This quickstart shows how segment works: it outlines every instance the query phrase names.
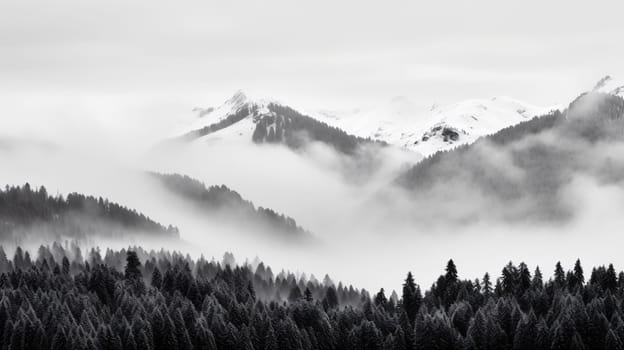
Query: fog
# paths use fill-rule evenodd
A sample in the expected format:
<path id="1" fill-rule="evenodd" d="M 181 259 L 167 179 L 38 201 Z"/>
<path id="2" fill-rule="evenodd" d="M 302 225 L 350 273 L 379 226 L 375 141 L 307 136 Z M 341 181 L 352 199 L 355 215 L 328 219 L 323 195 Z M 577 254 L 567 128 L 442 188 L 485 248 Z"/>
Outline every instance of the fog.
<path id="1" fill-rule="evenodd" d="M 321 144 L 313 143 L 297 152 L 280 145 L 255 145 L 250 140 L 202 139 L 168 150 L 150 148 L 170 135 L 168 131 L 185 118 L 154 118 L 149 125 L 149 137 L 145 136 L 144 125 L 134 122 L 121 127 L 99 122 L 90 109 L 66 110 L 66 105 L 13 110 L 15 116 L 29 117 L 22 124 L 2 118 L 3 145 L 0 149 L 0 183 L 16 185 L 28 182 L 33 186 L 45 185 L 50 194 L 75 192 L 104 197 L 144 213 L 164 225 L 172 224 L 180 228 L 181 242 L 136 241 L 91 242 L 117 248 L 130 244 L 139 244 L 148 248 L 178 249 L 194 256 L 221 257 L 225 251 L 232 251 L 240 262 L 257 256 L 277 271 L 282 269 L 323 276 L 327 273 L 335 279 L 374 291 L 381 287 L 398 290 L 406 272 L 411 270 L 420 284 L 428 287 L 442 271 L 448 258 L 454 258 L 462 278 L 480 278 L 486 270 L 496 277 L 509 260 L 526 262 L 532 268 L 539 264 L 547 277 L 558 259 L 566 267 L 570 267 L 580 257 L 586 267 L 613 262 L 617 267 L 624 265 L 618 252 L 618 228 L 623 225 L 624 189 L 619 170 L 624 168 L 624 144 L 614 139 L 592 142 L 573 136 L 574 131 L 568 128 L 545 132 L 501 146 L 480 142 L 459 166 L 472 162 L 488 175 L 512 190 L 510 199 L 498 192 L 486 193 L 481 182 L 474 179 L 474 168 L 439 167 L 437 185 L 415 194 L 397 186 L 395 180 L 406 168 L 420 160 L 419 156 L 390 147 L 365 149 L 357 159 L 344 156 Z M 318 239 L 318 244 L 302 245 L 284 244 L 252 230 L 238 228 L 202 214 L 189 203 L 162 188 L 146 171 L 185 174 L 204 182 L 207 186 L 225 184 L 258 206 L 263 206 L 292 217 Z M 543 196 L 534 185 L 536 172 L 530 167 L 518 163 L 519 155 L 538 146 L 549 150 L 549 160 L 563 159 L 548 171 L 546 180 L 565 178 Z M 566 214 L 559 220 L 532 219 L 534 212 L 555 208 Z M 568 118 L 583 115 L 579 112 Z"/>

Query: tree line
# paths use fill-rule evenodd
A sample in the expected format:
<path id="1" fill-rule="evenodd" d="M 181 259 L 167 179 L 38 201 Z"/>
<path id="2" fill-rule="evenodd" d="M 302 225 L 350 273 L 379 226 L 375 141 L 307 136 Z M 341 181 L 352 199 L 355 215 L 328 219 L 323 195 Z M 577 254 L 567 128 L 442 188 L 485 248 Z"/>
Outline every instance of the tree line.
<path id="1" fill-rule="evenodd" d="M 19 241 L 25 239 L 29 235 L 36 235 L 40 240 L 42 237 L 79 239 L 96 236 L 110 237 L 127 235 L 131 232 L 151 235 L 152 237 L 177 238 L 179 234 L 178 229 L 170 225 L 166 227 L 158 223 L 141 213 L 134 210 L 100 197 L 89 196 L 77 193 L 70 193 L 65 196 L 48 194 L 46 188 L 42 186 L 36 189 L 31 188 L 29 183 L 22 186 L 7 186 L 0 190 L 0 239 L 4 241 Z"/>
<path id="2" fill-rule="evenodd" d="M 444 272 L 428 290 L 422 290 L 409 272 L 403 282 L 401 295 L 387 295 L 383 289 L 371 296 L 367 291 L 334 283 L 327 275 L 323 280 L 284 272 L 276 274 L 261 262 L 235 264 L 232 254 L 226 254 L 222 262 L 193 259 L 180 253 L 164 251 L 146 251 L 138 247 L 116 251 L 93 248 L 84 254 L 76 244 L 55 245 L 41 246 L 35 256 L 18 247 L 10 260 L 0 248 L 0 348 L 6 349 L 370 349 L 621 349 L 624 336 L 624 272 L 617 273 L 613 265 L 595 267 L 587 280 L 579 260 L 569 272 L 557 262 L 552 279 L 545 280 L 538 266 L 532 273 L 526 264 L 507 264 L 494 281 L 487 272 L 480 280 L 460 280 L 456 264 L 450 259 Z"/>
<path id="3" fill-rule="evenodd" d="M 293 218 L 277 212 L 269 208 L 257 207 L 250 201 L 246 200 L 237 192 L 224 185 L 207 187 L 204 183 L 185 175 L 151 173 L 167 190 L 176 195 L 191 202 L 208 215 L 219 215 L 221 219 L 225 219 L 237 225 L 247 225 L 256 232 L 265 231 L 280 238 L 282 242 L 297 241 L 304 239 L 312 239 L 312 235 L 298 224 Z"/>

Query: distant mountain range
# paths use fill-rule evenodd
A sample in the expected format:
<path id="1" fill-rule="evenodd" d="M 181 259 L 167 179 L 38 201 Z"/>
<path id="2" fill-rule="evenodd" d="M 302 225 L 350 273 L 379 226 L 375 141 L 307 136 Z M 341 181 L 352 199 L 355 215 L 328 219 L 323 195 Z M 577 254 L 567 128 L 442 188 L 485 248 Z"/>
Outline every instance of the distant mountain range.
<path id="1" fill-rule="evenodd" d="M 253 99 L 242 91 L 238 91 L 220 107 L 194 108 L 199 117 L 181 138 L 191 140 L 205 137 L 209 140 L 224 139 L 236 139 L 261 143 L 269 142 L 274 143 L 282 142 L 292 148 L 298 148 L 306 138 L 326 143 L 347 154 L 352 154 L 358 145 L 375 142 L 390 145 L 416 152 L 426 157 L 440 151 L 475 142 L 478 138 L 495 133 L 500 130 L 551 112 L 564 109 L 565 105 L 538 106 L 504 96 L 482 99 L 471 99 L 445 106 L 433 105 L 428 110 L 421 110 L 405 97 L 397 97 L 375 108 L 337 111 L 319 109 L 300 112 L 274 99 Z M 624 95 L 624 86 L 608 76 L 604 76 L 589 91 L 607 93 L 620 96 Z"/>
<path id="2" fill-rule="evenodd" d="M 558 111 L 508 127 L 475 142 L 449 151 L 440 151 L 418 163 L 402 175 L 396 182 L 412 192 L 415 198 L 437 198 L 435 204 L 429 204 L 444 212 L 452 209 L 454 213 L 464 212 L 468 214 L 464 219 L 477 218 L 472 211 L 480 209 L 479 202 L 488 206 L 488 211 L 480 216 L 499 215 L 503 219 L 561 221 L 571 217 L 576 204 L 566 198 L 573 183 L 580 178 L 603 185 L 623 185 L 624 179 L 621 170 L 624 166 L 618 154 L 619 146 L 624 139 L 624 99 L 617 94 L 606 93 L 599 87 L 581 95 L 563 111 Z M 620 92 L 609 88 L 609 92 Z"/>
<path id="3" fill-rule="evenodd" d="M 385 105 L 369 110 L 358 110 L 350 113 L 330 112 L 323 112 L 318 115 L 321 120 L 341 128 L 356 135 L 386 142 L 427 156 L 441 150 L 451 149 L 460 145 L 472 143 L 479 137 L 493 133 L 505 127 L 516 124 L 559 108 L 558 106 L 548 107 L 539 107 L 507 97 L 495 97 L 490 99 L 481 99 L 467 100 L 447 106 L 432 105 L 430 109 L 425 111 L 419 110 L 406 98 L 395 98 Z"/>

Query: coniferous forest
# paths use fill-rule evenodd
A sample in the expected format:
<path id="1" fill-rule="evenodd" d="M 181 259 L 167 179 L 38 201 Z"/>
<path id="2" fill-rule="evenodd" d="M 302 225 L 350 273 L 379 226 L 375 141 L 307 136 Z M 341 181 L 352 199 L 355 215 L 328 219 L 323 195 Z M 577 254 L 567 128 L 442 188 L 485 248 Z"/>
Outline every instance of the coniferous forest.
<path id="1" fill-rule="evenodd" d="M 44 186 L 34 189 L 27 183 L 22 186 L 7 186 L 0 190 L 0 241 L 22 241 L 29 238 L 40 240 L 46 238 L 51 240 L 65 238 L 76 240 L 83 240 L 95 237 L 117 238 L 138 235 L 148 235 L 153 238 L 177 239 L 179 235 L 178 228 L 171 226 L 163 226 L 141 213 L 101 197 L 89 196 L 73 192 L 65 196 L 59 195 L 50 195 Z"/>
<path id="2" fill-rule="evenodd" d="M 0 346 L 4 349 L 268 349 L 567 349 L 622 349 L 624 336 L 624 272 L 616 272 L 613 265 L 596 267 L 587 276 L 579 260 L 568 272 L 557 262 L 552 279 L 544 280 L 538 266 L 532 273 L 525 263 L 507 265 L 497 274 L 472 281 L 461 279 L 458 268 L 451 259 L 437 281 L 429 289 L 421 289 L 408 271 L 398 295 L 381 290 L 374 294 L 335 282 L 327 275 L 322 281 L 285 272 L 275 273 L 261 262 L 236 264 L 233 256 L 227 252 L 221 262 L 193 259 L 178 252 L 148 251 L 135 247 L 118 251 L 93 248 L 83 252 L 76 244 L 52 244 L 32 253 L 17 247 L 11 260 L 0 248 Z"/>
<path id="3" fill-rule="evenodd" d="M 219 219 L 229 222 L 244 223 L 256 232 L 267 231 L 271 237 L 278 237 L 283 241 L 300 242 L 306 240 L 310 242 L 312 238 L 309 232 L 299 226 L 293 218 L 276 212 L 269 208 L 255 207 L 253 203 L 244 199 L 241 195 L 224 185 L 206 187 L 205 184 L 188 176 L 176 174 L 162 174 L 152 173 L 151 175 L 161 183 L 163 187 L 175 195 L 194 204 L 206 215 L 219 215 Z"/>

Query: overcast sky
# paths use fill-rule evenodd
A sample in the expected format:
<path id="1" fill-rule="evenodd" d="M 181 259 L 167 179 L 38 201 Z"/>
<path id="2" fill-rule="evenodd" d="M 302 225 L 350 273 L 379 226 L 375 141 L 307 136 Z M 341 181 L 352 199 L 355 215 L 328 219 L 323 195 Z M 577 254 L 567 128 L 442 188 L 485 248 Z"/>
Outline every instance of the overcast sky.
<path id="1" fill-rule="evenodd" d="M 424 2 L 416 1 L 206 1 L 61 1 L 2 0 L 0 4 L 0 101 L 22 101 L 17 116 L 27 118 L 28 105 L 83 103 L 80 115 L 99 114 L 101 123 L 141 117 L 158 111 L 159 118 L 187 112 L 194 106 L 207 106 L 219 103 L 238 89 L 247 89 L 304 107 L 339 108 L 363 106 L 385 101 L 395 96 L 406 96 L 421 104 L 450 103 L 465 99 L 506 95 L 539 105 L 565 103 L 606 74 L 624 78 L 623 5 L 618 1 L 524 1 L 513 2 L 487 1 Z"/>

